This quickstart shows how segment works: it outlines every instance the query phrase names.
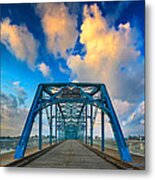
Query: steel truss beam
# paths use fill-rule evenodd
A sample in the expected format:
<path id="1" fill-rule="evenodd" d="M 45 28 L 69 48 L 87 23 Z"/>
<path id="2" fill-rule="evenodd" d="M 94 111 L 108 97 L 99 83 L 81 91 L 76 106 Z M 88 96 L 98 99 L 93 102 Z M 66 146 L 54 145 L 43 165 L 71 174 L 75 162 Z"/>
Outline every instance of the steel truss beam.
<path id="1" fill-rule="evenodd" d="M 93 127 L 95 116 L 96 118 L 97 111 L 95 111 L 93 118 L 93 106 L 97 107 L 97 108 L 101 109 L 101 123 L 102 137 L 101 150 L 104 151 L 104 113 L 109 117 L 110 121 L 114 134 L 117 144 L 121 159 L 124 161 L 131 161 L 131 157 L 127 146 L 118 120 L 114 109 L 112 104 L 108 93 L 104 84 L 86 83 L 51 83 L 49 84 L 40 84 L 37 89 L 33 102 L 28 115 L 27 119 L 14 156 L 16 159 L 24 157 L 25 152 L 34 121 L 38 113 L 39 115 L 39 149 L 43 148 L 42 147 L 42 110 L 50 106 L 50 118 L 48 114 L 50 130 L 50 144 L 52 144 L 52 122 L 55 117 L 55 139 L 57 143 L 58 138 L 57 134 L 59 130 L 60 133 L 60 127 L 64 128 L 67 123 L 72 127 L 75 123 L 74 119 L 77 120 L 78 129 L 82 129 L 80 133 L 85 133 L 85 143 L 87 143 L 87 119 L 90 117 L 90 121 L 91 145 L 93 145 Z M 90 116 L 87 115 L 87 106 L 90 105 Z M 53 115 L 53 106 L 55 103 L 55 115 Z M 61 95 L 64 93 L 65 88 L 66 97 L 65 99 L 65 94 Z M 77 96 L 75 92 L 79 93 Z M 86 110 L 84 111 L 85 106 Z M 74 93 L 72 96 L 72 92 Z"/>

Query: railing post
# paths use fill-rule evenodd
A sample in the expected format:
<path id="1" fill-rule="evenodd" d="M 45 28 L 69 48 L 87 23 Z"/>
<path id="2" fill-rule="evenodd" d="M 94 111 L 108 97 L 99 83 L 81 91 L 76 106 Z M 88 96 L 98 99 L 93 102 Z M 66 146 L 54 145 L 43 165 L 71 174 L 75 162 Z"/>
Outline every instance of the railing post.
<path id="1" fill-rule="evenodd" d="M 52 115 L 53 115 L 52 109 L 52 105 L 51 103 L 50 110 L 50 137 L 49 135 L 50 146 L 52 143 L 52 130 L 53 120 L 52 117 L 53 119 Z"/>
<path id="2" fill-rule="evenodd" d="M 104 113 L 101 109 L 101 136 L 102 134 L 101 139 L 101 151 L 104 151 Z"/>
<path id="3" fill-rule="evenodd" d="M 86 116 L 85 117 L 85 142 L 87 145 L 87 106 L 86 104 L 85 112 Z"/>
<path id="4" fill-rule="evenodd" d="M 93 107 L 94 106 L 90 105 L 90 145 L 93 146 Z"/>

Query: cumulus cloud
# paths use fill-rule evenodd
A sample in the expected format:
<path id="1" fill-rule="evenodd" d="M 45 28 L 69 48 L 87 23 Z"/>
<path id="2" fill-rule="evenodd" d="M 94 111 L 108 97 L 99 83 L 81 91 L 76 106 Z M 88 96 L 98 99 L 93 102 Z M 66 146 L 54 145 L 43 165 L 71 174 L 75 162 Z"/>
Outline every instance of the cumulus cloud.
<path id="1" fill-rule="evenodd" d="M 143 80 L 144 74 L 143 75 L 144 67 L 143 60 L 139 60 L 143 58 L 140 51 L 138 50 L 139 44 L 139 38 L 138 33 L 136 28 L 130 26 L 130 22 L 126 22 L 125 24 L 120 24 L 117 29 L 113 26 L 109 27 L 106 19 L 102 15 L 97 5 L 96 4 L 89 6 L 85 5 L 83 14 L 84 18 L 83 22 L 81 26 L 80 43 L 84 44 L 86 48 L 86 54 L 84 58 L 79 55 L 73 55 L 69 57 L 67 63 L 72 72 L 71 79 L 76 79 L 80 81 L 102 82 L 106 84 L 113 98 L 115 98 L 132 102 L 138 100 L 142 95 L 142 90 L 144 86 Z"/>
<path id="2" fill-rule="evenodd" d="M 20 135 L 23 125 L 27 115 L 28 111 L 25 107 L 21 108 L 22 107 L 18 107 L 18 101 L 15 95 L 9 94 L 9 95 L 2 92 L 0 95 L 1 103 L 1 111 L 0 115 L 1 123 L 1 136 L 6 136 L 10 135 L 11 136 L 15 136 Z"/>
<path id="3" fill-rule="evenodd" d="M 37 57 L 38 43 L 38 42 L 29 31 L 25 25 L 17 25 L 11 24 L 11 22 L 9 18 L 5 18 L 1 23 L 1 41 L 12 54 L 16 56 L 20 61 L 24 61 L 28 64 L 29 68 L 33 69 L 34 67 L 35 61 Z"/>
<path id="4" fill-rule="evenodd" d="M 40 15 L 43 29 L 46 35 L 47 41 L 47 45 L 49 52 L 52 52 L 56 57 L 59 55 L 63 56 L 61 57 L 66 57 L 66 52 L 67 50 L 71 50 L 74 46 L 78 35 L 78 33 L 76 29 L 76 25 L 77 23 L 75 15 L 73 15 L 69 14 L 68 8 L 63 4 L 65 3 L 47 3 L 45 4 L 38 4 L 37 7 L 37 13 Z"/>
<path id="5" fill-rule="evenodd" d="M 140 109 L 139 100 L 144 96 L 144 58 L 139 49 L 142 41 L 140 33 L 136 27 L 131 27 L 130 22 L 120 23 L 117 27 L 113 26 L 109 26 L 108 20 L 104 17 L 102 15 L 97 5 L 96 4 L 84 7 L 83 16 L 83 22 L 81 26 L 80 43 L 84 45 L 86 50 L 85 56 L 81 56 L 80 54 L 73 55 L 68 58 L 67 64 L 71 71 L 71 80 L 85 81 L 90 82 L 100 82 L 105 83 L 109 92 L 121 125 L 130 125 L 134 122 L 141 120 L 141 124 L 143 123 L 144 113 L 138 109 Z M 126 135 L 128 132 L 128 128 L 121 126 Z M 107 121 L 106 127 L 108 134 L 110 131 L 109 124 Z M 96 128 L 100 129 L 100 124 L 101 123 L 97 123 Z M 140 129 L 142 127 L 136 126 Z M 139 130 L 143 132 L 143 129 Z"/>
<path id="6" fill-rule="evenodd" d="M 145 111 L 144 113 L 145 109 L 145 104 L 143 100 L 142 102 L 138 104 L 138 107 L 134 110 L 126 121 L 123 121 L 123 126 L 125 126 L 133 122 L 134 120 L 134 122 L 138 121 L 141 123 L 139 124 L 144 124 L 144 115 Z"/>
<path id="7" fill-rule="evenodd" d="M 105 135 L 106 140 L 108 138 L 113 138 L 114 136 L 114 135 L 111 125 L 109 121 L 109 117 L 105 114 L 104 119 L 104 127 L 105 133 L 104 133 Z M 101 110 L 98 110 L 98 111 L 95 121 L 93 128 L 94 128 L 94 138 L 97 134 L 97 136 L 101 137 Z M 90 124 L 88 121 L 88 133 L 90 136 L 90 130 L 89 132 L 90 128 Z"/>
<path id="8" fill-rule="evenodd" d="M 44 77 L 48 77 L 50 74 L 50 67 L 44 63 L 42 61 L 42 63 L 38 65 L 39 72 L 40 71 L 43 75 Z"/>
<path id="9" fill-rule="evenodd" d="M 24 88 L 20 86 L 20 81 L 16 81 L 12 83 L 16 92 L 18 98 L 19 104 L 20 105 L 25 105 L 25 101 L 27 98 L 27 94 Z"/>
<path id="10" fill-rule="evenodd" d="M 129 112 L 133 111 L 134 107 L 135 109 L 135 104 L 134 103 L 130 103 L 127 101 L 123 101 L 120 99 L 115 99 L 113 100 L 113 104 L 115 108 L 115 109 L 118 114 L 119 117 L 123 116 L 127 116 Z"/>

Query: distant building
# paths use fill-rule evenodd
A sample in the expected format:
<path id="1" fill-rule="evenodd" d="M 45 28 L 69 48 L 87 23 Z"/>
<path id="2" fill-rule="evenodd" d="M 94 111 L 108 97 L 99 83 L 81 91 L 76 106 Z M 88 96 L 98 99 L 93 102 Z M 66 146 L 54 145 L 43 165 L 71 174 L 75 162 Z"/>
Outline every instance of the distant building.
<path id="1" fill-rule="evenodd" d="M 143 141 L 145 140 L 145 137 L 141 135 L 134 136 L 130 135 L 129 134 L 128 140 L 137 140 L 140 141 L 138 140 Z"/>

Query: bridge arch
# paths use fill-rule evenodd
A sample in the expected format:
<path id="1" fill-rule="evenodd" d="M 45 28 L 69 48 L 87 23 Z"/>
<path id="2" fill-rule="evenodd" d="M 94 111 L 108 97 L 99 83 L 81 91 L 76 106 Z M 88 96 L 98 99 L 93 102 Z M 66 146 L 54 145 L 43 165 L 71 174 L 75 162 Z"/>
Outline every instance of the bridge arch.
<path id="1" fill-rule="evenodd" d="M 42 147 L 41 135 L 42 131 L 42 111 L 50 106 L 52 112 L 53 104 L 55 107 L 55 119 L 57 119 L 57 110 L 59 109 L 63 119 L 67 118 L 67 111 L 63 105 L 64 104 L 70 104 L 71 107 L 73 103 L 80 104 L 80 109 L 76 111 L 72 106 L 73 113 L 78 120 L 79 117 L 80 119 L 85 107 L 90 106 L 90 115 L 91 137 L 91 145 L 93 145 L 93 117 L 92 113 L 93 105 L 97 108 L 101 109 L 101 117 L 102 137 L 102 141 L 101 150 L 104 151 L 104 113 L 109 117 L 112 128 L 116 141 L 120 155 L 120 158 L 124 161 L 131 161 L 131 157 L 127 146 L 118 120 L 115 111 L 111 102 L 110 97 L 104 84 L 86 83 L 55 83 L 51 84 L 39 84 L 31 107 L 21 136 L 15 154 L 15 158 L 21 158 L 24 156 L 27 145 L 28 140 L 31 132 L 34 120 L 37 115 L 39 115 L 39 144 L 40 150 Z M 88 118 L 86 111 L 85 118 Z M 52 142 L 52 138 L 51 140 L 50 142 Z M 57 120 L 56 123 L 57 125 Z"/>

